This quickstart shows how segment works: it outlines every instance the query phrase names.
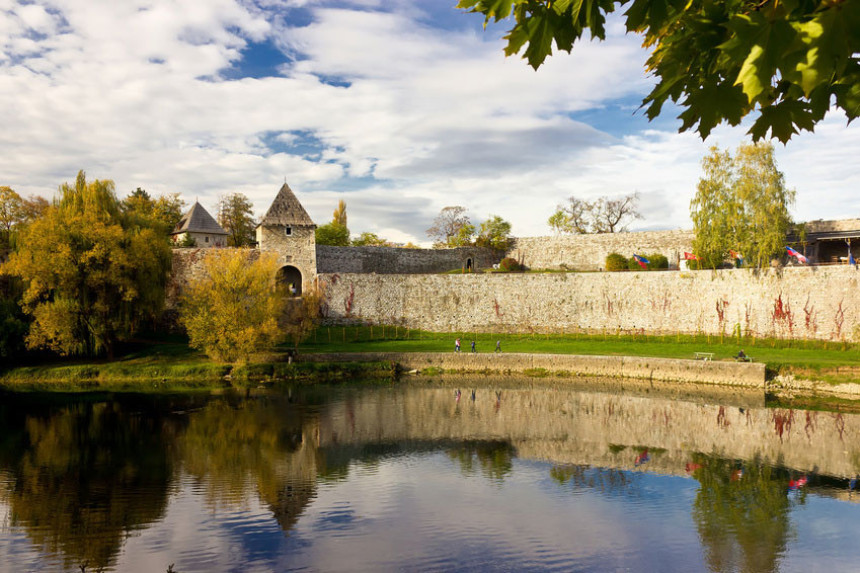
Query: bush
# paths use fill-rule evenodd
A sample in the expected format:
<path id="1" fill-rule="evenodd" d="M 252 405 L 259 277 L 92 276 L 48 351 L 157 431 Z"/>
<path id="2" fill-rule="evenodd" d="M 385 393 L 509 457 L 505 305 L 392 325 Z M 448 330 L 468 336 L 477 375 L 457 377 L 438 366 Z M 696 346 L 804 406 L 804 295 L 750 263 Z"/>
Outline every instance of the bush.
<path id="1" fill-rule="evenodd" d="M 627 259 L 622 255 L 614 252 L 609 254 L 606 258 L 605 263 L 605 267 L 606 271 L 618 271 L 623 270 L 628 268 L 627 263 Z"/>
<path id="2" fill-rule="evenodd" d="M 639 271 L 643 270 L 643 269 L 638 262 L 635 257 L 631 256 L 627 261 L 627 269 L 635 271 Z"/>
<path id="3" fill-rule="evenodd" d="M 505 257 L 499 264 L 499 270 L 503 272 L 512 272 L 521 271 L 522 267 L 516 259 L 509 257 Z"/>
<path id="4" fill-rule="evenodd" d="M 669 266 L 667 257 L 663 255 L 658 253 L 654 253 L 646 257 L 649 261 L 648 266 L 649 270 L 660 269 L 668 269 Z"/>

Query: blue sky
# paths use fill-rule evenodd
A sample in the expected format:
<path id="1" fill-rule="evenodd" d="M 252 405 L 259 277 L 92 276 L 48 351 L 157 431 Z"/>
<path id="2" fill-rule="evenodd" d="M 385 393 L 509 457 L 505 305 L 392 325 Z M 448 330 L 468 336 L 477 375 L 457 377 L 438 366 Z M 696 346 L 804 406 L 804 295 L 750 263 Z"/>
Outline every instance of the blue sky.
<path id="1" fill-rule="evenodd" d="M 745 128 L 719 127 L 706 142 L 677 131 L 679 123 L 670 110 L 651 124 L 637 108 L 652 82 L 642 68 L 647 56 L 638 37 L 625 34 L 620 21 L 610 20 L 606 42 L 577 44 L 572 55 L 558 54 L 535 73 L 518 57 L 504 58 L 501 37 L 509 25 L 503 22 L 483 30 L 481 17 L 455 10 L 455 1 L 357 0 L 202 0 L 179 3 L 166 0 L 0 0 L 0 182 L 23 194 L 50 195 L 83 168 L 91 178 L 113 178 L 122 197 L 139 185 L 154 194 L 178 192 L 191 204 L 196 198 L 213 213 L 220 194 L 245 192 L 261 216 L 285 179 L 319 225 L 328 221 L 339 199 L 345 199 L 352 234 L 369 231 L 396 241 L 428 242 L 425 231 L 443 206 L 463 205 L 476 223 L 495 213 L 512 222 L 515 235 L 549 235 L 546 220 L 559 202 L 572 195 L 586 199 L 640 192 L 643 217 L 633 229 L 690 228 L 688 209 L 700 171 L 699 162 L 709 146 L 734 147 L 744 140 Z M 860 217 L 856 153 L 860 146 L 860 129 L 833 112 L 815 131 L 778 146 L 778 159 L 789 186 L 797 189 L 796 219 Z"/>

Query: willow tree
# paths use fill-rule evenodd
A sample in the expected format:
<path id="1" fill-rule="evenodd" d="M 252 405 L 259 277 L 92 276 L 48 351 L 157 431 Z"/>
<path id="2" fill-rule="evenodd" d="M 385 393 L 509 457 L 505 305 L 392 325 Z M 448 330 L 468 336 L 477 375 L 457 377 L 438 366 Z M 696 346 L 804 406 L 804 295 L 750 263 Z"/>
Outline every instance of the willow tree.
<path id="1" fill-rule="evenodd" d="M 34 319 L 26 343 L 31 348 L 44 347 L 65 355 L 74 354 L 95 355 L 105 352 L 111 359 L 117 342 L 129 338 L 144 321 L 155 319 L 163 308 L 164 292 L 171 261 L 170 249 L 166 241 L 152 228 L 141 226 L 125 215 L 115 194 L 113 181 L 107 180 L 86 181 L 84 172 L 80 171 L 73 186 L 67 183 L 60 186 L 58 197 L 42 216 L 31 223 L 22 233 L 18 250 L 10 256 L 5 272 L 22 278 L 26 286 L 22 300 L 23 309 Z"/>
<path id="2" fill-rule="evenodd" d="M 727 151 L 721 151 L 715 146 L 702 162 L 703 175 L 697 186 L 697 192 L 691 203 L 691 213 L 695 234 L 693 245 L 695 254 L 701 257 L 703 265 L 715 269 L 734 251 L 751 266 L 762 267 L 769 265 L 772 258 L 780 257 L 783 253 L 787 234 L 792 224 L 789 208 L 794 202 L 795 192 L 785 186 L 784 176 L 777 168 L 772 143 L 758 143 L 739 145 L 734 157 Z"/>

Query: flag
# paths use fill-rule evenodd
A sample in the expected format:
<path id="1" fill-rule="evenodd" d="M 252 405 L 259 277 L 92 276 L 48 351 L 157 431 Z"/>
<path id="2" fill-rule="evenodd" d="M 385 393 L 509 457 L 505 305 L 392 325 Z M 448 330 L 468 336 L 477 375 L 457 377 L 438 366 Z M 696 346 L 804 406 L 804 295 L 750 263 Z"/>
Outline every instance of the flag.
<path id="1" fill-rule="evenodd" d="M 849 265 L 855 265 L 856 263 L 852 252 L 849 249 L 849 261 L 848 259 Z"/>
<path id="2" fill-rule="evenodd" d="M 700 260 L 700 257 L 691 253 L 687 252 L 684 252 L 684 259 L 687 260 Z"/>
<path id="3" fill-rule="evenodd" d="M 742 261 L 743 259 L 742 255 L 739 253 L 733 250 L 729 250 L 729 254 L 732 258 L 737 259 Z"/>
<path id="4" fill-rule="evenodd" d="M 645 257 L 634 254 L 633 256 L 640 266 L 644 269 L 646 269 L 650 261 L 645 258 Z"/>
<path id="5" fill-rule="evenodd" d="M 800 263 L 807 264 L 807 258 L 789 246 L 787 246 L 786 249 L 789 256 L 794 256 Z"/>

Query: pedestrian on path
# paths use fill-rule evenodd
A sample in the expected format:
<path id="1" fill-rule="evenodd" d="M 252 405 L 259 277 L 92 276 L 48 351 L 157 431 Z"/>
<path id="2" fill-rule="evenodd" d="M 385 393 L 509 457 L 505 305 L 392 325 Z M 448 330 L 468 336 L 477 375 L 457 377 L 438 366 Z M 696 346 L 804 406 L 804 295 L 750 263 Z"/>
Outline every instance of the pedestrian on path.
<path id="1" fill-rule="evenodd" d="M 461 345 L 460 338 L 457 338 L 455 341 L 455 352 L 460 352 L 461 348 Z"/>
<path id="2" fill-rule="evenodd" d="M 476 353 L 476 342 L 474 339 L 471 343 L 471 351 L 472 353 Z"/>
<path id="3" fill-rule="evenodd" d="M 500 353 L 502 352 L 501 347 L 501 341 L 499 340 L 497 340 L 495 351 L 496 353 Z"/>

